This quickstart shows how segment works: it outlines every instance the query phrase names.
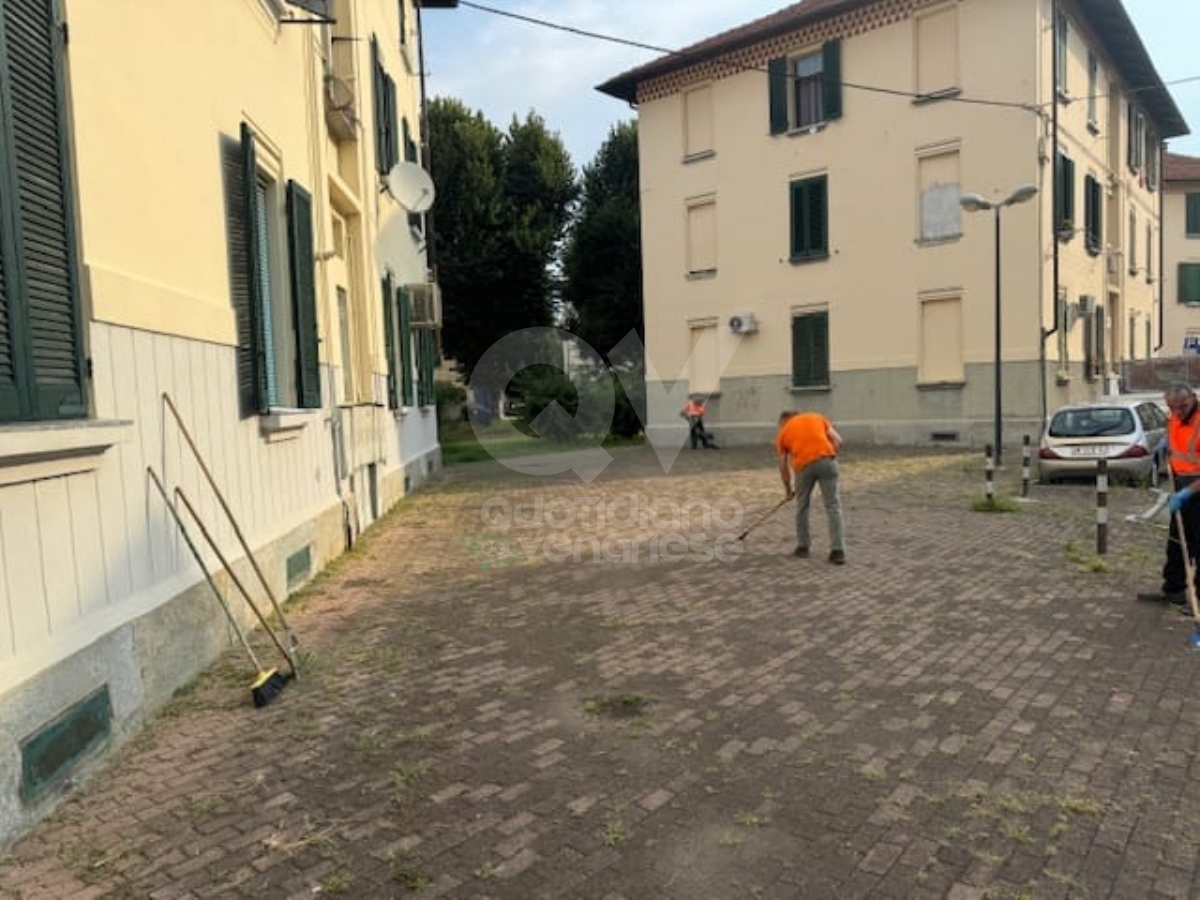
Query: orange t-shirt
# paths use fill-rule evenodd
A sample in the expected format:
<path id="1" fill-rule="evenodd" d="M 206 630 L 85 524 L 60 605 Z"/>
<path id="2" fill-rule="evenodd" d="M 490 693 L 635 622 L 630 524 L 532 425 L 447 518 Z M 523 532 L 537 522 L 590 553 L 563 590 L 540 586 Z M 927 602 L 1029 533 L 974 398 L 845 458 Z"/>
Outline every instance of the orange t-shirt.
<path id="1" fill-rule="evenodd" d="M 836 456 L 836 451 L 828 435 L 829 421 L 820 413 L 802 413 L 789 418 L 781 427 L 776 437 L 775 446 L 778 454 L 791 453 L 793 470 L 798 470 L 821 457 Z"/>

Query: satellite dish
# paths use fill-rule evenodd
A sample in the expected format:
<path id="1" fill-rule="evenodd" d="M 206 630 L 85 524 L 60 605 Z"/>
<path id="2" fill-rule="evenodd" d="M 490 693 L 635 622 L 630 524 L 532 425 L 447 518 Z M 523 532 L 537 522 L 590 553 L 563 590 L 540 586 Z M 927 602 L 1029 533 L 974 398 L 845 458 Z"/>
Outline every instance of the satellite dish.
<path id="1" fill-rule="evenodd" d="M 435 187 L 431 177 L 420 165 L 410 162 L 399 162 L 385 177 L 387 189 L 393 198 L 411 213 L 421 213 L 429 209 L 434 201 Z"/>

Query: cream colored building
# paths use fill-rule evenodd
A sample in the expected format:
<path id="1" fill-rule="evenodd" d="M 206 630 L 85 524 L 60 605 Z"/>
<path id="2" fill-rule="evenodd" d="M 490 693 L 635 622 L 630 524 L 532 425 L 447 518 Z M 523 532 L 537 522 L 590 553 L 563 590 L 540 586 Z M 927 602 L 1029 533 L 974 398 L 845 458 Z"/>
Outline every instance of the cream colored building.
<path id="1" fill-rule="evenodd" d="M 1038 432 L 1045 408 L 1107 390 L 1120 361 L 1154 352 L 1158 296 L 1159 144 L 1187 128 L 1118 0 L 933 0 L 807 0 L 614 78 L 599 89 L 637 105 L 647 354 L 664 385 L 681 376 L 690 391 L 715 393 L 709 419 L 724 441 L 763 441 L 782 408 L 816 409 L 829 415 L 852 441 L 985 444 L 993 430 L 997 255 L 1001 261 L 1000 343 L 1003 439 L 1008 446 Z M 1024 184 L 1038 188 L 1032 200 L 994 212 L 967 213 L 958 202 L 966 193 L 1001 202 Z M 678 429 L 677 402 L 662 399 L 649 384 L 651 431 Z M 1002 229 L 1001 252 L 996 251 L 996 215 Z"/>
<path id="2" fill-rule="evenodd" d="M 237 570 L 248 566 L 200 463 L 210 470 L 278 597 L 306 581 L 440 463 L 432 398 L 437 296 L 426 258 L 423 215 L 400 206 L 393 194 L 422 184 L 420 161 L 420 7 L 454 7 L 452 0 L 231 0 L 201 4 L 136 0 L 5 0 L 0 61 L 0 463 L 0 845 L 43 814 L 70 784 L 139 728 L 149 715 L 231 643 L 231 632 L 152 478 L 187 496 Z M 229 591 L 242 620 L 248 608 Z"/>
<path id="3" fill-rule="evenodd" d="M 1163 291 L 1164 303 L 1162 356 L 1174 356 L 1182 353 L 1200 354 L 1200 158 L 1167 153 L 1164 158 L 1163 211 Z"/>

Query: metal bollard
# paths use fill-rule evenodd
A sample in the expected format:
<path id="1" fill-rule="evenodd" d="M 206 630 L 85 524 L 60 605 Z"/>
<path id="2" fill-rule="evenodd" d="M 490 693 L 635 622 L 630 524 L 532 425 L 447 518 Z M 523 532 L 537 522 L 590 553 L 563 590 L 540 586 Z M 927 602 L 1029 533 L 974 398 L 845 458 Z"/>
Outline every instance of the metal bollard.
<path id="1" fill-rule="evenodd" d="M 986 495 L 988 502 L 993 501 L 994 497 L 994 465 L 993 448 L 991 444 L 985 445 L 985 465 Z"/>
<path id="2" fill-rule="evenodd" d="M 1108 471 L 1107 460 L 1101 458 L 1097 463 L 1096 487 L 1097 495 L 1096 520 L 1097 526 L 1097 554 L 1103 556 L 1107 551 L 1108 523 Z"/>
<path id="3" fill-rule="evenodd" d="M 1030 436 L 1026 434 L 1023 438 L 1022 473 L 1022 481 L 1021 496 L 1024 498 L 1028 496 L 1031 473 L 1031 449 Z"/>

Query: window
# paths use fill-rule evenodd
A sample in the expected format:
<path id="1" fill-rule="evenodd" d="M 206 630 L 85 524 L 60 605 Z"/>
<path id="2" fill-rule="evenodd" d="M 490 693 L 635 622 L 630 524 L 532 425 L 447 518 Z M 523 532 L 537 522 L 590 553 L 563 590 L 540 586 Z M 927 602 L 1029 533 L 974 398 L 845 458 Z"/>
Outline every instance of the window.
<path id="1" fill-rule="evenodd" d="M 1159 150 L 1157 137 L 1153 130 L 1147 127 L 1146 131 L 1144 156 L 1145 164 L 1146 187 L 1150 190 L 1156 190 L 1158 186 L 1159 168 Z"/>
<path id="2" fill-rule="evenodd" d="M 1146 136 L 1145 131 L 1145 120 L 1141 112 L 1136 109 L 1131 102 L 1128 106 L 1128 164 L 1133 173 L 1141 172 L 1144 164 L 1144 152 Z"/>
<path id="3" fill-rule="evenodd" d="M 1138 268 L 1137 259 L 1138 236 L 1137 231 L 1137 222 L 1136 211 L 1131 209 L 1129 213 L 1128 228 L 1129 239 L 1128 240 L 1128 270 L 1130 274 L 1136 274 Z"/>
<path id="4" fill-rule="evenodd" d="M 1200 193 L 1187 193 L 1185 199 L 1186 208 L 1185 219 L 1185 235 L 1190 238 L 1200 237 Z"/>
<path id="5" fill-rule="evenodd" d="M 958 237 L 961 233 L 960 181 L 959 172 L 959 153 L 957 149 L 948 152 L 934 153 L 918 157 L 920 234 L 918 239 L 923 242 L 934 242 Z"/>
<path id="6" fill-rule="evenodd" d="M 1179 302 L 1187 304 L 1200 304 L 1200 263 L 1180 263 L 1178 269 L 1179 293 Z"/>
<path id="7" fill-rule="evenodd" d="M 417 403 L 421 406 L 430 406 L 435 404 L 435 390 L 434 386 L 435 374 L 438 362 L 438 354 L 436 340 L 436 332 L 430 328 L 417 329 Z"/>
<path id="8" fill-rule="evenodd" d="M 954 294 L 932 295 L 920 297 L 920 356 L 918 376 L 919 382 L 924 384 L 961 383 L 964 378 L 961 296 Z"/>
<path id="9" fill-rule="evenodd" d="M 1099 132 L 1098 117 L 1098 100 L 1100 76 L 1099 71 L 1099 61 L 1093 50 L 1088 50 L 1088 85 L 1087 108 L 1087 120 L 1089 128 L 1094 132 Z"/>
<path id="10" fill-rule="evenodd" d="M 379 174 L 387 175 L 399 160 L 399 144 L 398 140 L 396 90 L 395 82 L 382 66 L 377 40 L 373 36 L 371 42 L 376 160 L 376 168 Z"/>
<path id="11" fill-rule="evenodd" d="M 684 137 L 684 159 L 692 159 L 703 156 L 710 155 L 713 150 L 713 131 L 712 88 L 708 85 L 686 91 L 683 95 Z"/>
<path id="12" fill-rule="evenodd" d="M 1075 225 L 1075 213 L 1074 162 L 1061 151 L 1057 159 L 1055 178 L 1055 201 L 1054 205 L 1056 228 L 1061 239 L 1068 240 L 1073 236 Z"/>
<path id="13" fill-rule="evenodd" d="M 1090 174 L 1085 179 L 1085 219 L 1086 249 L 1090 254 L 1095 255 L 1099 254 L 1103 248 L 1102 233 L 1103 207 L 1103 190 L 1099 181 Z"/>
<path id="14" fill-rule="evenodd" d="M 688 362 L 688 388 L 690 392 L 710 395 L 718 391 L 720 378 L 718 331 L 716 323 L 708 320 L 689 323 L 691 346 L 691 351 Z"/>
<path id="15" fill-rule="evenodd" d="M 321 406 L 311 195 L 294 181 L 281 182 L 277 159 L 266 153 L 260 164 L 257 139 L 249 125 L 242 123 L 240 143 L 229 142 L 225 148 L 226 209 L 231 289 L 239 333 L 238 362 L 239 397 L 243 414 L 266 414 L 274 408 L 317 408 Z"/>
<path id="16" fill-rule="evenodd" d="M 805 128 L 840 118 L 842 112 L 841 87 L 840 42 L 834 41 L 825 44 L 820 51 L 790 58 L 782 57 L 770 60 L 768 66 L 770 129 L 772 135 Z"/>
<path id="17" fill-rule="evenodd" d="M 714 199 L 708 199 L 691 203 L 687 206 L 687 271 L 689 276 L 700 276 L 716 274 L 717 269 L 717 246 L 716 203 Z"/>
<path id="18" fill-rule="evenodd" d="M 387 392 L 388 408 L 393 409 L 414 406 L 414 388 L 412 358 L 411 298 L 410 292 L 406 287 L 393 284 L 391 273 L 387 273 L 382 283 L 385 347 L 388 377 Z"/>
<path id="19" fill-rule="evenodd" d="M 792 182 L 790 186 L 790 208 L 791 230 L 790 257 L 793 262 L 828 258 L 828 208 L 826 175 Z"/>
<path id="20" fill-rule="evenodd" d="M 1054 60 L 1056 89 L 1059 97 L 1065 97 L 1068 90 L 1068 82 L 1067 77 L 1068 65 L 1069 24 L 1066 14 L 1060 9 L 1055 12 L 1055 37 Z"/>
<path id="21" fill-rule="evenodd" d="M 792 321 L 792 387 L 829 387 L 828 311 L 794 314 Z"/>
<path id="22" fill-rule="evenodd" d="M 1152 224 L 1147 224 L 1146 233 L 1146 282 L 1151 284 L 1154 280 L 1154 263 L 1155 255 L 1154 230 Z"/>
<path id="23" fill-rule="evenodd" d="M 71 174 L 63 99 L 59 33 L 54 0 L 4 0 L 0 36 L 0 82 L 7 82 L 5 103 L 0 108 L 0 421 L 84 418 L 87 414 L 78 291 L 74 216 L 70 187 Z"/>
<path id="24" fill-rule="evenodd" d="M 955 5 L 932 12 L 918 15 L 915 21 L 915 33 L 916 91 L 920 99 L 932 99 L 955 92 L 959 86 L 958 57 L 958 11 Z"/>

